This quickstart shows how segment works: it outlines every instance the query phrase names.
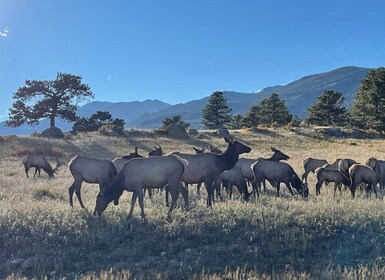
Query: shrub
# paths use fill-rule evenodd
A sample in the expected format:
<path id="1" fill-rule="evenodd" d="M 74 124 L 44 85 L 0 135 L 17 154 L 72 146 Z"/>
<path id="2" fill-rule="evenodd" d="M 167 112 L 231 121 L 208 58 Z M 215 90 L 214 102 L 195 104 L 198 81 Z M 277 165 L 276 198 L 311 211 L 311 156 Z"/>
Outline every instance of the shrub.
<path id="1" fill-rule="evenodd" d="M 20 147 L 22 148 L 17 148 L 13 150 L 12 155 L 15 156 L 24 156 L 29 154 L 33 154 L 35 153 L 35 149 L 30 147 Z"/>
<path id="2" fill-rule="evenodd" d="M 36 200 L 50 199 L 54 200 L 59 199 L 64 200 L 64 197 L 60 194 L 59 194 L 54 191 L 48 186 L 43 186 L 33 190 L 33 198 L 38 199 Z"/>

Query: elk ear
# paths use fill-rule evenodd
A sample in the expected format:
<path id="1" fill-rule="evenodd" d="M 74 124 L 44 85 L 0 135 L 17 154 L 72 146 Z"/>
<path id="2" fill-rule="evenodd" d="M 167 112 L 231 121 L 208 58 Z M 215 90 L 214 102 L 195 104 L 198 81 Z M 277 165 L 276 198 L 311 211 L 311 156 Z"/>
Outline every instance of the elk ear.
<path id="1" fill-rule="evenodd" d="M 225 136 L 224 138 L 225 142 L 233 144 L 234 143 L 234 139 L 231 137 Z"/>
<path id="2" fill-rule="evenodd" d="M 137 145 L 136 147 L 135 145 L 135 153 L 137 153 L 138 149 Z"/>
<path id="3" fill-rule="evenodd" d="M 275 147 L 271 147 L 271 151 L 274 152 L 278 151 L 277 150 Z"/>

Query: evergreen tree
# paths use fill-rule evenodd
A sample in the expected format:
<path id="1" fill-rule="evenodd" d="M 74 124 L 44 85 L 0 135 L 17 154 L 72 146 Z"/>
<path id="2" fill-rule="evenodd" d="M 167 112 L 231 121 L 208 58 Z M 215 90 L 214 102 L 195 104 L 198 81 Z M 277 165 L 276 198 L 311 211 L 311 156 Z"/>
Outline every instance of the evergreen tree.
<path id="1" fill-rule="evenodd" d="M 182 125 L 186 130 L 191 124 L 182 120 L 182 116 L 180 115 L 174 115 L 170 117 L 166 117 L 162 122 L 163 123 L 162 127 L 165 128 L 172 123 L 176 123 Z"/>
<path id="2" fill-rule="evenodd" d="M 25 123 L 32 125 L 37 125 L 42 118 L 50 118 L 50 128 L 55 127 L 55 120 L 57 117 L 72 122 L 76 120 L 76 112 L 79 102 L 93 98 L 94 96 L 88 85 L 82 83 L 81 76 L 74 75 L 63 73 L 58 73 L 56 79 L 47 81 L 31 80 L 26 80 L 25 86 L 19 88 L 17 92 L 13 95 L 14 102 L 9 112 L 9 119 L 6 123 L 6 126 L 17 127 Z"/>
<path id="3" fill-rule="evenodd" d="M 308 109 L 308 116 L 306 120 L 307 123 L 315 125 L 345 125 L 347 121 L 346 114 L 346 109 L 344 105 L 344 98 L 341 92 L 333 90 L 325 90 L 321 95 L 317 97 L 317 101 Z"/>
<path id="4" fill-rule="evenodd" d="M 284 101 L 279 98 L 278 94 L 274 93 L 271 96 L 264 99 L 260 102 L 259 107 L 260 124 L 271 125 L 275 123 L 278 125 L 285 125 L 290 122 L 292 117 Z"/>
<path id="5" fill-rule="evenodd" d="M 219 91 L 215 91 L 211 96 L 207 104 L 203 109 L 202 114 L 202 123 L 206 128 L 211 129 L 216 129 L 220 128 L 225 127 L 231 122 L 231 117 L 228 113 L 232 110 L 227 103 L 227 99 L 224 97 L 223 93 Z"/>
<path id="6" fill-rule="evenodd" d="M 238 129 L 242 128 L 242 124 L 243 118 L 241 114 L 235 114 L 237 115 L 233 115 L 231 119 L 230 128 L 233 129 Z"/>
<path id="7" fill-rule="evenodd" d="M 255 127 L 259 125 L 261 117 L 260 114 L 261 109 L 259 105 L 253 105 L 255 106 L 251 106 L 248 111 L 245 115 L 242 121 L 242 125 L 248 127 Z"/>
<path id="8" fill-rule="evenodd" d="M 365 78 L 361 82 L 356 94 L 353 104 L 350 111 L 351 119 L 352 124 L 360 128 L 367 129 L 374 129 L 378 131 L 385 131 L 385 67 L 379 67 L 379 68 L 370 70 Z"/>
<path id="9" fill-rule="evenodd" d="M 83 117 L 78 119 L 73 125 L 73 130 L 79 132 L 90 132 L 99 130 L 101 127 L 106 125 L 111 127 L 111 131 L 112 130 L 119 133 L 123 133 L 124 125 L 124 120 L 119 118 L 113 119 L 111 114 L 109 112 L 105 111 L 97 111 L 96 113 L 92 115 L 88 118 Z"/>

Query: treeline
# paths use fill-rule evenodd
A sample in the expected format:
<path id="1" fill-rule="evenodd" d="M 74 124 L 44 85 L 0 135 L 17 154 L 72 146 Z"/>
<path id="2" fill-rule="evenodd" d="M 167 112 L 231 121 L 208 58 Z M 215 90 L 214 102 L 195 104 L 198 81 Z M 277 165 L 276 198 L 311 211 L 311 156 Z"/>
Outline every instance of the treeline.
<path id="1" fill-rule="evenodd" d="M 26 80 L 25 85 L 19 88 L 13 95 L 14 102 L 9 111 L 9 119 L 6 123 L 7 126 L 16 127 L 26 123 L 30 125 L 37 125 L 41 119 L 48 118 L 50 122 L 50 128 L 55 128 L 55 119 L 59 118 L 74 123 L 73 131 L 111 131 L 119 134 L 123 133 L 124 125 L 124 119 L 113 119 L 109 112 L 99 111 L 87 118 L 82 118 L 75 115 L 80 103 L 95 97 L 88 85 L 83 83 L 81 76 L 64 73 L 58 73 L 56 79 L 47 81 L 31 80 Z M 380 67 L 369 71 L 366 77 L 362 80 L 356 93 L 354 101 L 351 107 L 347 108 L 342 93 L 332 89 L 321 92 L 316 101 L 308 110 L 308 116 L 303 122 L 313 125 L 340 126 L 348 125 L 367 130 L 385 131 L 385 67 Z M 243 115 L 238 114 L 234 115 L 230 114 L 232 110 L 222 92 L 216 91 L 210 96 L 207 105 L 203 108 L 201 122 L 207 129 L 253 127 L 261 125 L 266 126 L 283 126 L 287 125 L 298 126 L 302 121 L 296 116 L 291 114 L 284 101 L 275 93 L 264 99 L 257 104 L 251 105 L 248 111 Z M 163 120 L 163 128 L 172 123 L 178 123 L 187 128 L 190 124 L 183 121 L 180 115 L 168 117 Z"/>
<path id="2" fill-rule="evenodd" d="M 334 126 L 346 126 L 348 125 L 366 130 L 371 129 L 378 131 L 385 131 L 385 67 L 370 70 L 367 75 L 361 82 L 355 96 L 354 102 L 350 108 L 346 107 L 345 100 L 342 93 L 332 89 L 322 92 L 313 105 L 308 108 L 308 115 L 304 122 L 311 125 Z M 207 129 L 228 128 L 236 129 L 244 127 L 267 126 L 284 126 L 289 124 L 293 126 L 298 126 L 302 121 L 296 116 L 291 114 L 284 101 L 278 94 L 274 93 L 262 100 L 257 104 L 250 106 L 248 111 L 243 115 L 238 114 L 234 115 L 230 115 L 231 109 L 222 92 L 216 91 L 211 96 L 202 112 L 202 123 Z"/>

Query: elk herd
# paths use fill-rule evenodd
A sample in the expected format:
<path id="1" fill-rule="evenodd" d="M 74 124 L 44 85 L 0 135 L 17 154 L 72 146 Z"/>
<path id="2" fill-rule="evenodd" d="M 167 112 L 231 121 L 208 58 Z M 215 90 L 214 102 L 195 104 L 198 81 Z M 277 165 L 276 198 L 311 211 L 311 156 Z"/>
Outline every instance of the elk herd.
<path id="1" fill-rule="evenodd" d="M 272 146 L 273 155 L 268 158 L 248 159 L 239 156 L 250 152 L 251 148 L 230 137 L 224 137 L 227 144 L 227 150 L 223 152 L 210 145 L 210 152 L 194 147 L 195 154 L 176 152 L 164 155 L 161 146 L 155 147 L 153 151 L 149 152 L 147 157 L 140 155 L 136 146 L 133 153 L 110 160 L 103 160 L 77 155 L 70 161 L 68 168 L 74 180 L 68 190 L 69 194 L 69 203 L 73 208 L 73 194 L 75 193 L 81 207 L 85 208 L 81 196 L 81 187 L 83 182 L 97 184 L 99 188 L 94 213 L 100 216 L 112 201 L 117 205 L 124 190 L 132 192 L 131 206 L 129 214 L 131 217 L 137 199 L 138 200 L 142 218 L 145 218 L 144 207 L 144 195 L 146 190 L 151 195 L 151 189 L 165 189 L 166 205 L 169 206 L 168 218 L 170 218 L 180 193 L 184 200 L 185 210 L 189 207 L 188 185 L 196 184 L 198 192 L 203 182 L 207 191 L 207 206 L 211 207 L 216 194 L 223 201 L 221 193 L 222 186 L 231 196 L 234 185 L 245 201 L 249 200 L 250 196 L 258 197 L 263 189 L 266 194 L 266 181 L 276 189 L 276 196 L 280 196 L 280 186 L 283 182 L 292 197 L 296 194 L 306 199 L 309 195 L 308 182 L 308 174 L 313 172 L 316 178 L 315 194 L 320 196 L 322 184 L 334 183 L 334 197 L 338 188 L 341 196 L 342 186 L 351 191 L 351 196 L 355 197 L 357 188 L 363 188 L 367 193 L 374 192 L 376 196 L 381 189 L 385 187 L 385 162 L 374 158 L 369 158 L 365 164 L 361 164 L 351 159 L 338 159 L 333 163 L 329 163 L 324 159 L 307 158 L 303 161 L 304 171 L 301 179 L 289 164 L 285 162 L 290 157 Z M 56 165 L 53 169 L 48 161 L 41 155 L 27 155 L 22 160 L 27 178 L 30 167 L 35 167 L 34 178 L 42 169 L 52 178 L 61 165 L 56 158 Z M 169 202 L 169 195 L 171 195 L 171 206 Z"/>

